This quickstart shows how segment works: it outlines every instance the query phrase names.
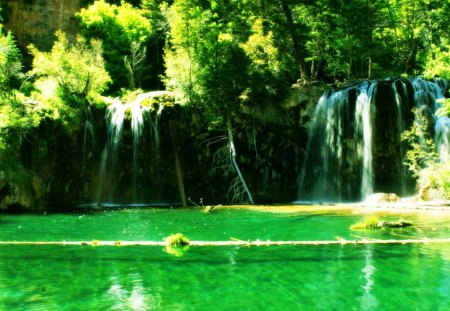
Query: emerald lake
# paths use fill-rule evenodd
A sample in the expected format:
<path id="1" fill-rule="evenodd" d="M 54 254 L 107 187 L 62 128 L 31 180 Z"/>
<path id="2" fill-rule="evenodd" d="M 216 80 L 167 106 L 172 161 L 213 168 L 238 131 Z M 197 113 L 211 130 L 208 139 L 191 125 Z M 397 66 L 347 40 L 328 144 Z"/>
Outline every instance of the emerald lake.
<path id="1" fill-rule="evenodd" d="M 180 258 L 166 253 L 162 247 L 138 246 L 0 245 L 0 310 L 450 310 L 450 249 L 448 244 L 439 244 L 262 246 L 254 247 L 220 246 L 196 247 L 191 245 Z M 289 240 L 304 240 L 369 239 L 450 238 L 450 213 L 435 212 L 386 214 L 379 217 L 388 220 L 397 220 L 401 217 L 413 221 L 416 225 L 410 228 L 355 231 L 349 230 L 349 226 L 363 218 L 359 212 L 324 210 L 275 213 L 241 209 L 221 209 L 209 214 L 197 209 L 124 209 L 73 214 L 23 215 L 0 214 L 0 241 L 125 241 L 160 240 L 179 231 L 191 240 L 226 241 L 231 239 L 284 241 Z"/>

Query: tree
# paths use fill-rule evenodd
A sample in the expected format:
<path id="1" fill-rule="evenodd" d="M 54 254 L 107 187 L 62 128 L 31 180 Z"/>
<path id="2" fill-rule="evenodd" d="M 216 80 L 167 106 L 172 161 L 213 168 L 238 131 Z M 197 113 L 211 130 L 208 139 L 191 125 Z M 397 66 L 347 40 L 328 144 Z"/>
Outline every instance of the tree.
<path id="1" fill-rule="evenodd" d="M 303 50 L 301 46 L 301 41 L 297 33 L 297 28 L 294 22 L 291 9 L 289 4 L 287 0 L 280 0 L 282 10 L 286 18 L 287 26 L 290 36 L 291 36 L 294 54 L 298 64 L 300 73 L 300 78 L 303 80 L 309 80 L 309 74 L 306 68 L 305 60 Z"/>
<path id="2" fill-rule="evenodd" d="M 12 35 L 10 31 L 4 35 L 2 27 L 0 24 L 0 35 L 1 33 L 0 42 L 0 93 L 2 98 L 7 95 L 10 91 L 19 86 L 20 81 L 23 77 L 22 68 L 21 57 L 20 52 Z"/>
<path id="3" fill-rule="evenodd" d="M 392 59 L 392 66 L 398 71 L 409 75 L 421 73 L 428 57 L 428 55 L 433 45 L 442 48 L 450 30 L 449 25 L 448 14 L 450 14 L 450 5 L 448 1 L 432 0 L 415 0 L 411 1 L 401 0 L 384 0 L 379 2 L 379 16 L 377 26 L 373 28 L 374 38 L 377 44 L 389 51 Z"/>
<path id="4" fill-rule="evenodd" d="M 220 123 L 226 127 L 228 144 L 229 159 L 238 176 L 233 185 L 235 190 L 239 189 L 245 193 L 249 202 L 253 203 L 253 199 L 236 159 L 236 149 L 233 134 L 232 114 L 236 112 L 240 102 L 239 97 L 245 89 L 245 82 L 246 71 L 242 70 L 248 62 L 239 43 L 239 37 L 235 36 L 234 30 L 233 9 L 236 1 L 211 1 L 210 6 L 195 0 L 178 0 L 171 6 L 168 18 L 171 28 L 169 46 L 165 55 L 167 70 L 167 87 L 185 93 L 188 104 L 203 106 L 210 119 Z"/>
<path id="5" fill-rule="evenodd" d="M 148 49 L 149 53 L 148 60 L 152 64 L 151 69 L 151 74 L 154 78 L 151 82 L 158 89 L 162 89 L 162 82 L 160 78 L 164 75 L 165 68 L 164 67 L 164 58 L 163 60 L 164 47 L 169 35 L 169 25 L 166 17 L 169 6 L 171 5 L 173 1 L 155 0 L 142 0 L 141 6 L 143 11 L 143 15 L 150 21 L 153 32 Z"/>
<path id="6" fill-rule="evenodd" d="M 22 71 L 21 55 L 14 38 L 10 32 L 4 34 L 2 25 L 0 25 L 0 150 L 16 151 L 20 145 L 29 129 L 38 125 L 40 121 L 39 107 L 27 103 L 26 96 L 20 91 L 26 82 L 25 75 Z"/>
<path id="7" fill-rule="evenodd" d="M 119 5 L 114 4 L 110 5 L 103 0 L 96 1 L 86 9 L 82 9 L 77 15 L 80 18 L 81 32 L 83 36 L 89 39 L 95 38 L 103 41 L 104 51 L 104 55 L 106 62 L 106 68 L 113 79 L 112 89 L 117 90 L 123 87 L 128 87 L 132 89 L 141 86 L 141 79 L 145 64 L 147 45 L 154 32 L 152 25 L 149 20 L 144 15 L 144 11 L 124 1 Z"/>
<path id="8" fill-rule="evenodd" d="M 77 108 L 88 103 L 88 101 L 94 99 L 105 90 L 111 79 L 105 68 L 105 64 L 102 54 L 102 46 L 100 41 L 94 39 L 89 42 L 80 35 L 73 40 L 69 40 L 63 32 L 56 33 L 57 40 L 54 44 L 50 52 L 42 52 L 38 50 L 32 45 L 29 47 L 30 53 L 34 56 L 32 74 L 48 81 L 56 83 L 57 87 L 57 95 L 64 100 L 73 108 Z"/>

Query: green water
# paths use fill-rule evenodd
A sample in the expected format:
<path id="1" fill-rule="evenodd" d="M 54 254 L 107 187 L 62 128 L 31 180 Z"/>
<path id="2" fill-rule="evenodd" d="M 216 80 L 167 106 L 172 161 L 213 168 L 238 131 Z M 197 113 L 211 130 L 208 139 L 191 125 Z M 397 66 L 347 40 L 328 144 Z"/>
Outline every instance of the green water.
<path id="1" fill-rule="evenodd" d="M 0 310 L 429 310 L 450 310 L 450 246 L 446 244 L 405 245 L 286 246 L 270 247 L 192 247 L 181 257 L 170 256 L 160 247 L 128 246 L 124 247 L 96 246 L 0 246 Z M 417 223 L 419 227 L 373 231 L 351 231 L 347 228 L 362 217 L 335 213 L 303 213 L 277 214 L 240 210 L 221 210 L 210 215 L 194 210 L 134 209 L 89 214 L 65 215 L 0 215 L 0 240 L 7 241 L 148 240 L 161 240 L 172 233 L 181 232 L 192 240 L 227 240 L 234 238 L 245 240 L 333 240 L 337 237 L 352 239 L 361 237 L 386 239 L 450 237 L 450 215 L 431 214 L 405 217 Z"/>

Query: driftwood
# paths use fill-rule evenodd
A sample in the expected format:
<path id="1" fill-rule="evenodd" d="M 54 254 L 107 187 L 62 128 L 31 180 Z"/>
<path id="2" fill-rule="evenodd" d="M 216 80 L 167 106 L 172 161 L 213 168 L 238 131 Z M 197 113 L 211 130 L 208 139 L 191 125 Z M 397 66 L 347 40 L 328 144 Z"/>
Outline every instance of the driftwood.
<path id="1" fill-rule="evenodd" d="M 252 241 L 246 241 L 233 239 L 229 241 L 190 241 L 188 246 L 196 246 L 200 247 L 205 246 L 267 246 L 294 245 L 302 246 L 315 245 L 355 245 L 378 244 L 418 244 L 441 243 L 450 243 L 450 238 L 437 238 L 433 239 L 423 238 L 421 239 L 389 239 L 385 240 L 379 239 L 361 239 L 349 240 L 343 239 L 323 241 L 262 241 L 258 240 Z M 92 241 L 0 241 L 0 245 L 59 245 L 63 246 L 74 245 L 101 246 L 167 246 L 167 243 L 163 241 L 102 241 L 94 240 Z"/>

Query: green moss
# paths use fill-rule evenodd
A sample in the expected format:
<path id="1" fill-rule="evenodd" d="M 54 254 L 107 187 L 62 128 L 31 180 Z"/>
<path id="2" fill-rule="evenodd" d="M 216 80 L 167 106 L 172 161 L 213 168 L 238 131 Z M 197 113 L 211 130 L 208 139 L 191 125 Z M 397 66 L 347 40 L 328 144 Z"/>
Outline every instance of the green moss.
<path id="1" fill-rule="evenodd" d="M 180 246 L 189 245 L 190 242 L 188 238 L 186 238 L 183 234 L 179 233 L 178 233 L 171 235 L 166 238 L 164 240 L 167 246 Z"/>
<path id="2" fill-rule="evenodd" d="M 377 229 L 380 222 L 379 218 L 376 216 L 372 215 L 364 218 L 363 221 L 357 223 L 351 226 L 350 227 L 351 230 L 355 230 L 372 229 Z"/>
<path id="3" fill-rule="evenodd" d="M 125 112 L 125 119 L 127 120 L 131 120 L 132 118 L 132 113 L 131 108 L 128 107 Z"/>
<path id="4" fill-rule="evenodd" d="M 165 239 L 166 247 L 165 245 L 164 251 L 169 254 L 179 257 L 183 256 L 185 252 L 189 249 L 189 243 L 190 243 L 189 239 L 184 236 L 184 235 L 180 233 L 176 233 L 176 234 L 171 235 L 166 238 Z"/>
<path id="5" fill-rule="evenodd" d="M 149 99 L 147 98 L 143 99 L 141 102 L 141 106 L 144 107 L 150 107 L 151 105 L 151 103 Z"/>

